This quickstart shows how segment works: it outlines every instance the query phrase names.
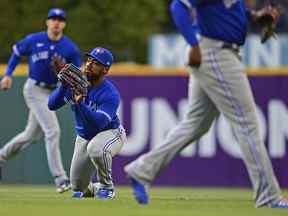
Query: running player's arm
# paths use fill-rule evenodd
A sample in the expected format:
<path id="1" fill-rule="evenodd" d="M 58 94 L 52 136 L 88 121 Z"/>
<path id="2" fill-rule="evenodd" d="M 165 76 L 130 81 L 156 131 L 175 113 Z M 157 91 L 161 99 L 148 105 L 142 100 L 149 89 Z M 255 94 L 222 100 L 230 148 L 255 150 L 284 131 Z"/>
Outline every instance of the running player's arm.
<path id="1" fill-rule="evenodd" d="M 175 24 L 178 30 L 182 35 L 187 42 L 191 47 L 189 50 L 188 56 L 188 60 L 187 65 L 192 67 L 196 67 L 198 68 L 201 64 L 202 61 L 201 52 L 199 45 L 199 41 L 197 37 L 199 32 L 199 28 L 198 27 L 196 18 L 195 13 L 193 15 L 193 10 L 196 9 L 196 3 L 200 0 L 173 0 L 171 3 L 170 8 L 171 14 Z"/>
<path id="2" fill-rule="evenodd" d="M 114 94 L 112 95 L 107 96 L 109 97 L 105 97 L 95 111 L 93 110 L 83 102 L 83 99 L 79 104 L 79 108 L 86 119 L 87 119 L 98 128 L 101 129 L 106 127 L 112 120 L 114 116 L 115 116 L 120 103 L 120 100 L 119 95 Z"/>
<path id="3" fill-rule="evenodd" d="M 196 1 L 180 0 L 173 0 L 170 5 L 170 9 L 172 17 L 176 26 L 178 30 L 183 36 L 187 42 L 189 44 L 192 46 L 197 45 L 199 42 L 196 35 L 198 28 L 196 24 L 195 26 L 195 21 L 191 15 L 191 7 L 195 6 Z"/>
<path id="4" fill-rule="evenodd" d="M 13 52 L 8 62 L 8 64 L 4 75 L 0 82 L 0 90 L 7 90 L 11 88 L 12 84 L 12 80 L 11 75 L 12 77 L 13 72 L 18 64 L 19 64 L 21 60 L 21 56 L 25 55 L 29 55 L 31 51 L 31 46 L 30 46 L 32 38 L 31 34 L 30 36 L 29 34 L 27 37 L 22 40 L 18 41 L 13 47 Z"/>
<path id="5" fill-rule="evenodd" d="M 19 41 L 14 45 L 13 46 L 13 52 L 8 62 L 8 64 L 5 72 L 5 76 L 11 76 L 17 65 L 20 63 L 21 59 L 22 56 L 26 56 L 30 54 L 31 50 L 31 43 L 32 37 L 33 36 L 29 35 L 23 39 Z"/>
<path id="6" fill-rule="evenodd" d="M 48 108 L 51 110 L 56 110 L 60 108 L 66 104 L 68 100 L 66 99 L 69 98 L 71 95 L 71 91 L 69 87 L 62 84 L 49 95 L 48 102 Z"/>

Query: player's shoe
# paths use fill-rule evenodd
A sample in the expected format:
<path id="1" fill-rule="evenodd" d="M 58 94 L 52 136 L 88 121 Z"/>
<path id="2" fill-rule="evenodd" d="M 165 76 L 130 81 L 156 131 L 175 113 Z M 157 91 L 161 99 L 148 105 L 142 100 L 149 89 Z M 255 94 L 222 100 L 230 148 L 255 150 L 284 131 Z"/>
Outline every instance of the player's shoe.
<path id="1" fill-rule="evenodd" d="M 72 197 L 75 198 L 83 198 L 84 197 L 84 193 L 80 191 L 73 191 L 72 193 Z"/>
<path id="2" fill-rule="evenodd" d="M 288 199 L 287 198 L 283 198 L 281 199 L 276 203 L 271 206 L 271 208 L 288 208 Z"/>
<path id="3" fill-rule="evenodd" d="M 133 191 L 134 196 L 138 203 L 144 205 L 148 204 L 149 200 L 149 196 L 145 187 L 145 185 L 140 182 L 136 179 L 130 176 L 129 177 L 129 178 Z"/>
<path id="4" fill-rule="evenodd" d="M 114 189 L 100 188 L 96 191 L 95 196 L 96 198 L 104 200 L 114 199 L 115 197 L 115 193 Z"/>
<path id="5" fill-rule="evenodd" d="M 71 185 L 70 180 L 66 179 L 68 180 L 64 180 L 56 187 L 56 191 L 59 193 L 62 193 L 67 191 L 71 189 Z"/>

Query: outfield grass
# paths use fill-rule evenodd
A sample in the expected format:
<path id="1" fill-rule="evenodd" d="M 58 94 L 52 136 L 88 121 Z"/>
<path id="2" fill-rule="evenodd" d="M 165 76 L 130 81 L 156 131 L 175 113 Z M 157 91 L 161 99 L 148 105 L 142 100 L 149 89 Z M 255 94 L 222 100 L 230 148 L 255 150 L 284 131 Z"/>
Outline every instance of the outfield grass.
<path id="1" fill-rule="evenodd" d="M 76 215 L 87 216 L 153 216 L 184 216 L 188 215 L 203 216 L 259 216 L 268 216 L 288 215 L 288 209 L 269 209 L 267 208 L 255 209 L 253 201 L 251 200 L 252 192 L 246 189 L 222 189 L 176 188 L 151 188 L 151 201 L 149 205 L 145 206 L 138 205 L 133 199 L 130 188 L 118 187 L 115 200 L 103 201 L 91 198 L 87 199 L 72 199 L 70 192 L 62 194 L 57 194 L 53 186 L 9 185 L 0 184 L 0 216 L 17 216 L 21 215 L 26 216 L 72 216 Z"/>

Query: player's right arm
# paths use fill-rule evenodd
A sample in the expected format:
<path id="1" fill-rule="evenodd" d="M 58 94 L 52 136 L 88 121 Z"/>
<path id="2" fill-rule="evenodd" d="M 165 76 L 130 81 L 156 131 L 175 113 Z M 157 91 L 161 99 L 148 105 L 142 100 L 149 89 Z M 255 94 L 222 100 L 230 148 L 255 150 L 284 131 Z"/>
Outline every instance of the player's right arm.
<path id="1" fill-rule="evenodd" d="M 199 46 L 199 42 L 197 38 L 198 28 L 198 26 L 196 25 L 192 15 L 191 14 L 191 9 L 196 6 L 196 0 L 173 0 L 170 5 L 170 11 L 174 22 L 178 30 L 187 42 L 191 47 L 189 51 L 188 64 L 190 66 L 195 67 L 199 67 L 201 63 L 201 52 Z"/>
<path id="2" fill-rule="evenodd" d="M 30 51 L 31 38 L 32 36 L 30 35 L 28 36 L 22 40 L 18 41 L 13 47 L 13 52 L 9 59 L 7 67 L 4 75 L 0 83 L 0 89 L 2 90 L 6 90 L 12 87 L 12 79 L 11 77 L 16 67 L 20 62 L 21 60 L 21 56 L 28 55 L 29 55 Z"/>
<path id="3" fill-rule="evenodd" d="M 100 101 L 97 107 L 97 110 L 95 110 L 90 107 L 81 100 L 78 106 L 83 116 L 93 125 L 95 125 L 96 128 L 100 129 L 104 129 L 112 120 L 116 114 L 120 103 L 120 97 L 118 93 L 114 94 L 110 94 L 108 93 L 100 99 L 99 98 Z"/>
<path id="4" fill-rule="evenodd" d="M 50 94 L 48 100 L 48 108 L 51 110 L 56 110 L 60 108 L 66 104 L 67 100 L 68 96 L 69 98 L 70 92 L 71 92 L 69 87 L 65 85 L 62 84 Z"/>

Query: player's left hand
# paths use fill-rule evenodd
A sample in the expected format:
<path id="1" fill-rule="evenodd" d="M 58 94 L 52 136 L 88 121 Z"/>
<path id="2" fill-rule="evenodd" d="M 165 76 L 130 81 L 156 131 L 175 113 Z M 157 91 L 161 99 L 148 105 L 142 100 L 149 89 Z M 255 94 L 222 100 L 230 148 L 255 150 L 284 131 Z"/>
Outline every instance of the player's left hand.
<path id="1" fill-rule="evenodd" d="M 188 58 L 189 58 L 188 60 L 188 64 L 189 66 L 198 68 L 201 64 L 202 59 L 201 52 L 199 45 L 194 45 L 196 46 L 192 46 L 189 51 Z"/>

